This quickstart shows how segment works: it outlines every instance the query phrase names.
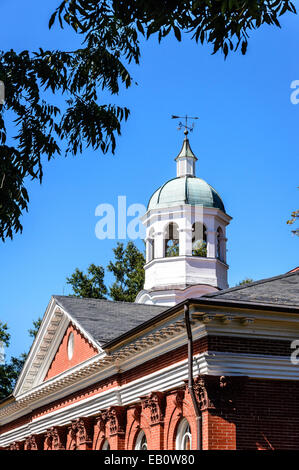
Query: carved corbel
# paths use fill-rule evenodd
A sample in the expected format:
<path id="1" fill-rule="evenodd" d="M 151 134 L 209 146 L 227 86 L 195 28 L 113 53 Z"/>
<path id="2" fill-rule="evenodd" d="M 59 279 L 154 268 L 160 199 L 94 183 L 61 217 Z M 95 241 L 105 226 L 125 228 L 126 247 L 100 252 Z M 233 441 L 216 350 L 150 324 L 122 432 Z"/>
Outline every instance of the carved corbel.
<path id="1" fill-rule="evenodd" d="M 199 404 L 201 410 L 203 411 L 208 409 L 231 410 L 236 410 L 236 399 L 247 377 L 218 376 L 206 375 L 199 375 L 194 382 L 194 388 Z"/>
<path id="2" fill-rule="evenodd" d="M 176 390 L 173 396 L 173 402 L 174 406 L 178 409 L 180 414 L 182 414 L 183 410 L 183 403 L 185 392 L 183 389 Z"/>
<path id="3" fill-rule="evenodd" d="M 76 421 L 76 429 L 77 445 L 84 445 L 91 446 L 92 442 L 93 428 L 93 418 L 78 418 Z"/>
<path id="4" fill-rule="evenodd" d="M 16 442 L 14 442 L 10 444 L 9 449 L 10 450 L 21 450 L 21 446 L 22 447 L 20 443 Z"/>
<path id="5" fill-rule="evenodd" d="M 53 427 L 50 429 L 51 433 L 52 441 L 52 450 L 65 450 L 66 444 L 65 439 L 66 441 L 65 430 L 63 427 L 56 426 L 58 427 Z"/>
<path id="6" fill-rule="evenodd" d="M 77 448 L 77 420 L 73 420 L 68 428 L 68 433 L 67 431 L 68 439 L 67 437 L 68 444 L 67 446 L 68 450 L 76 450 Z"/>
<path id="7" fill-rule="evenodd" d="M 101 415 L 96 416 L 95 421 L 95 423 L 99 430 L 99 432 L 105 434 L 105 429 L 107 418 L 107 417 L 105 412 L 101 413 L 99 414 Z"/>
<path id="8" fill-rule="evenodd" d="M 148 396 L 142 399 L 142 405 L 143 409 L 149 409 L 150 411 L 150 415 L 151 423 L 152 425 L 157 424 L 163 422 L 164 418 L 165 406 L 165 396 L 163 392 L 162 392 L 156 391 L 158 392 L 153 392 Z"/>
<path id="9" fill-rule="evenodd" d="M 112 436 L 118 434 L 123 434 L 125 433 L 125 429 L 126 409 L 122 406 L 111 406 L 105 413 L 105 418 L 108 423 L 110 436 Z"/>
<path id="10" fill-rule="evenodd" d="M 24 449 L 25 450 L 41 450 L 42 448 L 42 436 L 40 435 L 31 435 L 25 440 Z"/>

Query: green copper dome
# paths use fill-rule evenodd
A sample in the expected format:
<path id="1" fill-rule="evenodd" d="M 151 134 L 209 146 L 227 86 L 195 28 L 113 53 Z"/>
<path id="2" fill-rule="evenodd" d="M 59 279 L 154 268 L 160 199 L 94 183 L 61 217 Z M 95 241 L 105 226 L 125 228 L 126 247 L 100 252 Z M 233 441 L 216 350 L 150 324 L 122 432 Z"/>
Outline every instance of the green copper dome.
<path id="1" fill-rule="evenodd" d="M 192 176 L 185 176 L 183 177 L 177 177 L 167 182 L 155 191 L 150 200 L 148 206 L 148 210 L 169 207 L 176 205 L 188 204 L 191 205 L 201 205 L 207 208 L 217 208 L 225 212 L 224 204 L 215 189 L 202 179 Z"/>

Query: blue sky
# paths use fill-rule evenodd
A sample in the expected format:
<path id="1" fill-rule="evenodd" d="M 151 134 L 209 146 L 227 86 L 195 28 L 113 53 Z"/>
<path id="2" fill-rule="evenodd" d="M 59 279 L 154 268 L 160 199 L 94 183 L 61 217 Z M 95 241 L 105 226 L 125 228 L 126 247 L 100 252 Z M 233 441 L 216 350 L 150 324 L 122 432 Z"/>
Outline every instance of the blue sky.
<path id="1" fill-rule="evenodd" d="M 154 190 L 167 180 L 175 176 L 175 157 L 180 149 L 183 136 L 170 116 L 174 114 L 199 116 L 194 132 L 190 137 L 191 147 L 198 158 L 197 176 L 202 177 L 220 193 L 227 211 L 233 218 L 227 233 L 228 241 L 229 285 L 233 286 L 247 276 L 256 280 L 284 273 L 298 265 L 299 239 L 292 236 L 286 221 L 292 211 L 298 208 L 299 105 L 293 105 L 290 100 L 292 81 L 299 79 L 298 43 L 299 17 L 290 15 L 282 19 L 283 29 L 265 27 L 252 34 L 247 55 L 232 54 L 225 61 L 222 55 L 211 55 L 211 47 L 194 44 L 187 35 L 180 44 L 170 36 L 160 46 L 154 38 L 142 45 L 141 65 L 129 68 L 138 85 L 121 91 L 118 97 L 103 96 L 103 101 L 128 106 L 132 112 L 128 122 L 123 125 L 115 155 L 87 150 L 77 157 L 60 157 L 45 163 L 43 184 L 29 182 L 30 203 L 29 212 L 22 217 L 23 233 L 0 245 L 0 320 L 8 322 L 12 339 L 7 355 L 17 355 L 29 349 L 31 341 L 27 332 L 33 321 L 43 314 L 52 294 L 66 294 L 70 292 L 65 280 L 77 267 L 85 270 L 90 263 L 108 265 L 117 240 L 99 240 L 95 235 L 96 218 L 95 209 L 101 202 L 116 205 L 118 196 L 126 195 L 128 205 L 135 203 L 146 204 Z M 1 5 L 1 50 L 35 50 L 39 47 L 73 49 L 78 40 L 71 31 L 57 29 L 48 32 L 47 25 L 50 14 L 58 4 L 57 0 L 43 2 L 32 0 L 27 2 L 2 0 Z"/>

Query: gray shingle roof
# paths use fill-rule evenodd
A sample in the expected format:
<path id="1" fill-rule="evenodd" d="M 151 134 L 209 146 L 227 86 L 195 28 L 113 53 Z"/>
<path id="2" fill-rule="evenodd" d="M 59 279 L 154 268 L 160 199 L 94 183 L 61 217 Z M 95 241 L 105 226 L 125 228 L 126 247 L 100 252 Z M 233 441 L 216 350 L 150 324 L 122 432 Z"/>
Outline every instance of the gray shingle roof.
<path id="1" fill-rule="evenodd" d="M 53 297 L 56 301 L 89 335 L 102 346 L 109 343 L 162 313 L 171 308 L 167 307 L 143 304 L 95 299 L 81 298 L 69 296 L 64 296 L 54 295 Z M 259 305 L 276 306 L 299 307 L 299 271 L 294 272 L 258 281 L 213 293 L 207 294 L 195 300 L 202 302 L 206 300 L 213 301 L 238 302 Z"/>
<path id="2" fill-rule="evenodd" d="M 207 294 L 201 297 L 202 300 L 207 299 L 234 301 L 273 305 L 299 306 L 299 271 L 288 273 L 278 276 L 254 282 L 220 291 L 215 293 Z"/>
<path id="3" fill-rule="evenodd" d="M 166 307 L 134 303 L 113 301 L 98 299 L 81 298 L 69 296 L 64 296 L 54 295 L 53 297 L 60 306 L 95 340 L 102 346 L 143 323 L 147 321 L 166 310 Z"/>

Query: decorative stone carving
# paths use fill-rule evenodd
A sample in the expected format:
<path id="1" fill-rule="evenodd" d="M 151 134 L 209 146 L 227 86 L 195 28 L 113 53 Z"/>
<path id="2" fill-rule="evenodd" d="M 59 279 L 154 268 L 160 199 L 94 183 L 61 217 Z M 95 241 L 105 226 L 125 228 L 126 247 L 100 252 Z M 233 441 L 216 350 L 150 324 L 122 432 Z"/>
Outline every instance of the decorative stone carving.
<path id="1" fill-rule="evenodd" d="M 105 411 L 95 418 L 95 423 L 101 433 L 105 433 L 106 417 Z"/>
<path id="2" fill-rule="evenodd" d="M 72 421 L 70 426 L 68 428 L 68 450 L 76 450 L 77 448 L 77 435 L 76 437 L 77 431 L 77 423 L 75 419 L 74 421 Z"/>
<path id="3" fill-rule="evenodd" d="M 21 444 L 17 442 L 14 442 L 10 444 L 9 449 L 10 450 L 21 450 Z"/>
<path id="4" fill-rule="evenodd" d="M 157 424 L 162 422 L 164 418 L 165 406 L 165 397 L 164 393 L 160 392 L 152 392 L 149 396 L 142 399 L 142 403 L 143 409 L 149 409 L 150 411 L 151 424 Z"/>
<path id="5" fill-rule="evenodd" d="M 42 436 L 40 435 L 32 435 L 25 439 L 24 450 L 41 450 L 42 448 Z"/>
<path id="6" fill-rule="evenodd" d="M 45 438 L 44 449 L 47 450 L 64 450 L 65 448 L 65 432 L 63 428 L 61 427 L 53 427 L 48 430 Z"/>
<path id="7" fill-rule="evenodd" d="M 68 429 L 68 450 L 74 450 L 79 448 L 85 445 L 87 449 L 92 446 L 93 424 L 93 418 L 77 418 L 71 422 L 71 424 Z"/>
<path id="8" fill-rule="evenodd" d="M 55 427 L 53 428 L 52 429 L 52 449 L 55 450 L 64 450 L 65 448 L 65 431 L 63 428 L 59 427 Z"/>
<path id="9" fill-rule="evenodd" d="M 140 425 L 140 421 L 142 408 L 141 405 L 136 405 L 134 408 L 133 413 L 133 417 L 136 422 Z"/>
<path id="10" fill-rule="evenodd" d="M 76 431 L 77 437 L 77 441 L 79 446 L 86 444 L 87 445 L 91 445 L 92 443 L 92 436 L 93 428 L 92 430 L 93 419 L 91 418 L 78 418 L 76 421 L 77 428 Z"/>
<path id="11" fill-rule="evenodd" d="M 236 398 L 241 389 L 246 377 L 219 376 L 205 375 L 199 375 L 194 382 L 194 388 L 199 404 L 201 410 L 214 409 L 228 409 L 232 410 L 236 409 Z"/>
<path id="12" fill-rule="evenodd" d="M 180 389 L 174 393 L 173 399 L 173 403 L 176 408 L 182 413 L 183 403 L 185 393 L 184 390 Z"/>
<path id="13" fill-rule="evenodd" d="M 118 434 L 124 434 L 125 432 L 125 416 L 126 418 L 125 408 L 121 406 L 111 406 L 107 411 L 103 413 L 105 421 L 108 422 L 110 436 L 112 436 Z"/>

